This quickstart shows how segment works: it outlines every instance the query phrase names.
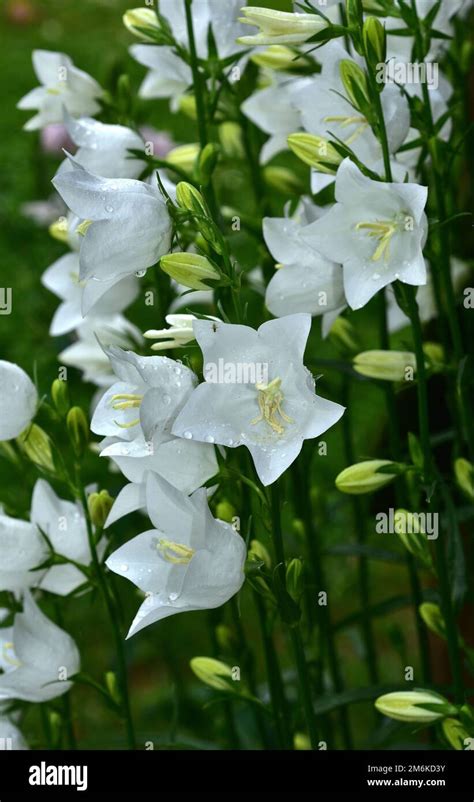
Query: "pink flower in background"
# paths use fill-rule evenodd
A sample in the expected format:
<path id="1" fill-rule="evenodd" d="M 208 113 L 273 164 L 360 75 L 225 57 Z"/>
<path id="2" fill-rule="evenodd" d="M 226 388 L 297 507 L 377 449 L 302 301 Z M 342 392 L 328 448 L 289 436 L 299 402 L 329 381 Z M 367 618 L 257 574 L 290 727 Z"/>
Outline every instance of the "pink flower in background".
<path id="1" fill-rule="evenodd" d="M 151 143 L 153 146 L 153 155 L 159 158 L 165 158 L 168 154 L 175 146 L 174 142 L 167 132 L 159 131 L 150 126 L 142 126 L 139 130 L 146 144 Z"/>
<path id="2" fill-rule="evenodd" d="M 33 23 L 37 16 L 36 12 L 30 0 L 11 0 L 11 2 L 7 3 L 6 12 L 7 19 L 14 24 L 23 25 L 27 25 Z"/>
<path id="3" fill-rule="evenodd" d="M 41 130 L 40 139 L 42 151 L 47 154 L 62 155 L 63 148 L 73 154 L 76 148 L 72 141 L 63 123 L 53 123 L 46 126 Z"/>

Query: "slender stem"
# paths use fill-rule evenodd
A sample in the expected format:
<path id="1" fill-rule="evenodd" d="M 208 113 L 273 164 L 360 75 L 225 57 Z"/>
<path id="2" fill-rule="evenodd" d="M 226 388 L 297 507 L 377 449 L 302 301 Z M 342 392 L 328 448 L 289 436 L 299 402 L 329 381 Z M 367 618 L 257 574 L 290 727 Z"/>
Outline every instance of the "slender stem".
<path id="1" fill-rule="evenodd" d="M 240 748 L 240 742 L 234 719 L 232 702 L 226 699 L 223 703 L 223 708 L 229 748 L 234 750 Z M 216 635 L 216 624 L 219 622 L 221 614 L 219 610 L 210 610 L 207 617 L 213 656 L 217 657 L 219 653 L 219 646 Z"/>
<path id="2" fill-rule="evenodd" d="M 422 331 L 415 291 L 412 286 L 404 286 L 412 326 L 417 368 L 418 409 L 420 438 L 424 459 L 424 480 L 427 485 L 433 485 L 438 479 L 437 471 L 433 458 L 430 439 L 427 377 L 423 347 Z M 441 538 L 437 538 L 436 543 L 436 562 L 441 600 L 441 607 L 446 626 L 447 644 L 454 684 L 455 698 L 457 702 L 462 702 L 464 698 L 464 691 L 461 659 L 456 621 L 452 601 L 445 549 Z"/>
<path id="3" fill-rule="evenodd" d="M 290 631 L 293 653 L 298 673 L 300 694 L 312 749 L 318 749 L 318 736 L 313 708 L 310 680 L 298 623 L 290 627 Z M 281 515 L 278 482 L 274 482 L 271 487 L 271 506 L 273 541 L 277 562 L 276 570 L 279 574 L 282 587 L 286 591 L 286 579 L 285 558 L 281 525 Z"/>
<path id="4" fill-rule="evenodd" d="M 120 609 L 113 586 L 107 583 L 102 565 L 98 556 L 93 526 L 90 518 L 84 486 L 80 478 L 80 472 L 77 468 L 77 485 L 86 521 L 87 531 L 93 566 L 107 609 L 115 642 L 120 687 L 121 691 L 122 712 L 126 726 L 129 749 L 136 749 L 136 740 L 131 712 L 128 689 L 127 668 L 125 655 L 124 640 L 119 625 Z"/>
<path id="5" fill-rule="evenodd" d="M 243 662 L 248 680 L 248 687 L 253 696 L 257 697 L 257 691 L 255 678 L 254 661 L 254 656 L 248 645 L 247 639 L 242 622 L 236 595 L 231 600 L 230 605 L 235 629 L 237 634 L 239 657 Z M 265 749 L 268 745 L 268 741 L 262 711 L 254 706 L 252 706 L 252 711 L 261 742 Z"/>
<path id="6" fill-rule="evenodd" d="M 292 738 L 289 726 L 290 714 L 286 697 L 278 658 L 271 633 L 266 609 L 264 601 L 258 592 L 254 591 L 253 597 L 259 620 L 269 688 L 271 702 L 279 746 L 284 749 L 292 749 Z"/>
<path id="7" fill-rule="evenodd" d="M 74 728 L 73 721 L 71 697 L 71 691 L 68 691 L 68 693 L 64 694 L 61 699 L 63 710 L 63 722 L 65 723 L 65 727 L 68 740 L 69 749 L 73 750 L 77 749 L 77 743 Z M 55 603 L 55 615 L 58 626 L 62 629 L 64 629 L 63 617 L 60 603 Z"/>
<path id="8" fill-rule="evenodd" d="M 185 7 L 186 21 L 191 61 L 191 69 L 193 78 L 194 92 L 196 103 L 197 117 L 199 137 L 201 148 L 202 150 L 208 142 L 207 133 L 207 124 L 206 105 L 204 99 L 204 93 L 201 74 L 199 70 L 192 14 L 192 4 L 193 0 L 185 0 Z"/>

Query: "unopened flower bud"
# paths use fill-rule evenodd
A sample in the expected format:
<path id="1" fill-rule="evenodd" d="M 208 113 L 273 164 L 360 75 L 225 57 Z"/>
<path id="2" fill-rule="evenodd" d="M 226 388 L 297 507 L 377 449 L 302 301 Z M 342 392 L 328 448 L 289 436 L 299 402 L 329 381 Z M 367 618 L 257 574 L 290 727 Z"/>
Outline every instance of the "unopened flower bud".
<path id="1" fill-rule="evenodd" d="M 259 540 L 254 539 L 250 543 L 250 547 L 248 557 L 251 560 L 255 560 L 263 563 L 269 569 L 271 569 L 272 561 L 271 563 L 271 558 L 267 549 Z"/>
<path id="2" fill-rule="evenodd" d="M 232 504 L 226 500 L 224 500 L 219 502 L 216 506 L 216 517 L 220 520 L 230 523 L 232 522 L 236 515 L 236 511 Z"/>
<path id="3" fill-rule="evenodd" d="M 51 389 L 51 397 L 54 405 L 61 418 L 66 416 L 70 406 L 69 395 L 67 384 L 64 380 L 57 379 L 53 381 Z"/>
<path id="4" fill-rule="evenodd" d="M 353 366 L 355 371 L 360 374 L 367 377 L 379 380 L 398 382 L 412 380 L 416 371 L 416 358 L 414 354 L 409 352 L 375 350 L 371 350 L 360 353 L 356 356 L 353 362 Z"/>
<path id="5" fill-rule="evenodd" d="M 286 573 L 286 586 L 288 592 L 295 602 L 298 602 L 303 592 L 303 565 L 300 559 L 294 557 L 287 566 Z"/>
<path id="6" fill-rule="evenodd" d="M 350 466 L 343 470 L 336 478 L 336 487 L 342 492 L 355 495 L 373 492 L 380 489 L 394 480 L 397 474 L 378 472 L 380 468 L 397 464 L 387 460 L 368 460 Z"/>
<path id="7" fill-rule="evenodd" d="M 366 75 L 363 69 L 352 60 L 346 59 L 340 62 L 340 73 L 342 82 L 347 96 L 353 106 L 357 109 L 365 116 L 371 104 Z"/>
<path id="8" fill-rule="evenodd" d="M 288 138 L 288 144 L 290 148 L 300 160 L 322 173 L 334 175 L 342 161 L 342 157 L 328 140 L 323 137 L 301 132 L 292 134 Z"/>
<path id="9" fill-rule="evenodd" d="M 223 250 L 221 241 L 218 230 L 213 222 L 209 209 L 203 196 L 194 186 L 186 182 L 181 182 L 177 185 L 176 198 L 179 206 L 194 215 L 194 221 L 207 246 L 208 243 L 217 253 L 222 254 Z"/>
<path id="10" fill-rule="evenodd" d="M 404 509 L 397 509 L 394 514 L 394 528 L 395 532 L 407 550 L 424 564 L 428 568 L 432 568 L 432 560 L 429 548 L 426 534 L 421 523 L 420 515 Z"/>
<path id="11" fill-rule="evenodd" d="M 472 739 L 467 731 L 460 721 L 454 718 L 445 718 L 442 723 L 443 734 L 451 746 L 456 750 L 461 751 L 466 749 L 466 745 L 470 743 Z"/>
<path id="12" fill-rule="evenodd" d="M 103 491 L 91 493 L 88 498 L 88 507 L 91 520 L 95 527 L 101 529 L 104 525 L 112 507 L 114 502 L 114 500 L 109 494 L 107 490 L 101 490 Z"/>
<path id="13" fill-rule="evenodd" d="M 208 143 L 201 152 L 199 156 L 199 174 L 201 182 L 204 186 L 208 186 L 218 162 L 220 153 L 220 147 L 215 143 Z"/>
<path id="14" fill-rule="evenodd" d="M 242 128 L 237 122 L 231 121 L 224 121 L 219 127 L 219 137 L 225 156 L 230 159 L 245 159 L 245 150 L 242 135 Z"/>
<path id="15" fill-rule="evenodd" d="M 424 602 L 419 607 L 419 612 L 421 617 L 428 628 L 429 629 L 440 637 L 446 640 L 446 625 L 442 614 L 439 605 L 428 602 Z"/>
<path id="16" fill-rule="evenodd" d="M 131 33 L 144 41 L 156 42 L 156 36 L 153 36 L 153 32 L 158 33 L 160 30 L 157 17 L 152 8 L 141 8 L 129 9 L 123 16 L 123 21 L 125 26 Z"/>
<path id="17" fill-rule="evenodd" d="M 121 695 L 119 689 L 118 681 L 115 673 L 111 671 L 105 672 L 105 681 L 106 687 L 112 699 L 116 705 L 121 705 Z"/>
<path id="18" fill-rule="evenodd" d="M 80 407 L 76 406 L 76 407 L 71 408 L 67 415 L 66 423 L 70 439 L 77 456 L 81 456 L 85 451 L 89 442 L 89 425 L 85 413 Z"/>
<path id="19" fill-rule="evenodd" d="M 426 367 L 433 372 L 441 372 L 445 369 L 446 363 L 446 359 L 444 349 L 439 343 L 429 342 L 425 342 L 423 345 L 423 349 L 426 359 Z"/>
<path id="20" fill-rule="evenodd" d="M 234 634 L 230 628 L 223 624 L 219 624 L 215 630 L 216 639 L 220 649 L 225 653 L 229 653 L 231 654 L 237 651 L 238 645 Z"/>
<path id="21" fill-rule="evenodd" d="M 283 194 L 298 194 L 301 190 L 301 185 L 297 176 L 287 168 L 275 166 L 272 166 L 263 168 L 263 177 L 267 186 Z"/>
<path id="22" fill-rule="evenodd" d="M 370 64 L 374 68 L 381 64 L 384 64 L 386 60 L 386 34 L 384 26 L 377 17 L 371 16 L 365 20 L 363 28 L 363 38 L 365 50 Z"/>
<path id="23" fill-rule="evenodd" d="M 243 17 L 239 18 L 240 23 L 257 26 L 260 30 L 254 35 L 241 37 L 236 41 L 245 45 L 297 44 L 303 43 L 328 25 L 321 17 L 316 15 L 286 12 L 265 8 L 250 6 L 242 8 Z"/>
<path id="24" fill-rule="evenodd" d="M 17 439 L 18 444 L 27 458 L 40 469 L 43 469 L 51 473 L 55 473 L 55 468 L 52 443 L 45 431 L 36 424 L 32 423 L 21 433 Z"/>
<path id="25" fill-rule="evenodd" d="M 458 485 L 461 489 L 471 501 L 474 501 L 474 466 L 467 460 L 463 458 L 457 458 L 454 464 L 455 476 Z"/>
<path id="26" fill-rule="evenodd" d="M 192 120 L 197 120 L 197 106 L 195 96 L 190 94 L 181 96 L 179 100 L 179 111 Z"/>
<path id="27" fill-rule="evenodd" d="M 219 270 L 210 260 L 203 256 L 198 254 L 184 252 L 165 255 L 160 261 L 160 266 L 163 271 L 180 284 L 195 290 L 206 290 L 211 288 L 205 281 L 218 281 L 221 277 Z"/>
<path id="28" fill-rule="evenodd" d="M 294 734 L 293 743 L 294 749 L 298 751 L 311 751 L 311 744 L 310 740 L 307 735 L 303 733 L 298 732 Z"/>
<path id="29" fill-rule="evenodd" d="M 179 146 L 173 149 L 167 154 L 166 159 L 168 163 L 181 169 L 186 173 L 193 174 L 196 166 L 200 151 L 199 143 L 191 143 L 185 145 Z"/>
<path id="30" fill-rule="evenodd" d="M 432 691 L 418 690 L 420 691 L 393 692 L 380 696 L 375 703 L 377 710 L 388 717 L 402 722 L 423 723 L 431 723 L 448 715 L 457 714 L 457 708 L 450 704 L 448 700 Z M 435 709 L 426 709 L 418 705 L 426 705 L 439 707 L 439 711 Z"/>
<path id="31" fill-rule="evenodd" d="M 232 671 L 231 667 L 221 661 L 212 658 L 204 657 L 195 657 L 190 662 L 190 666 L 195 675 L 205 684 L 219 691 L 229 691 L 232 678 Z"/>

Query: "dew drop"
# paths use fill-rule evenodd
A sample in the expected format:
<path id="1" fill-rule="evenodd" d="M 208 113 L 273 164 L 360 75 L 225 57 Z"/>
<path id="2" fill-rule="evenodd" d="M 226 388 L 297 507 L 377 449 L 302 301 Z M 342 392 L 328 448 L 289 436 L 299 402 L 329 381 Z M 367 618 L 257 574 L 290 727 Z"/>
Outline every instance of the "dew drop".
<path id="1" fill-rule="evenodd" d="M 184 438 L 190 440 L 191 440 L 193 436 L 191 432 L 189 431 L 185 431 L 184 434 Z"/>
<path id="2" fill-rule="evenodd" d="M 146 270 L 140 270 L 135 273 L 135 275 L 137 278 L 141 278 L 146 275 Z"/>
<path id="3" fill-rule="evenodd" d="M 372 279 L 375 280 L 375 281 L 380 279 L 380 274 L 376 272 L 374 274 L 373 272 Z"/>
<path id="4" fill-rule="evenodd" d="M 105 205 L 105 211 L 109 213 L 112 213 L 114 211 L 114 207 L 110 205 Z"/>
<path id="5" fill-rule="evenodd" d="M 129 568 L 128 564 L 123 564 L 120 566 L 120 570 L 123 572 L 127 572 Z"/>
<path id="6" fill-rule="evenodd" d="M 177 593 L 170 593 L 168 597 L 171 602 L 177 601 L 178 595 Z"/>
<path id="7" fill-rule="evenodd" d="M 207 435 L 205 439 L 207 443 L 215 443 L 215 438 L 211 435 Z"/>

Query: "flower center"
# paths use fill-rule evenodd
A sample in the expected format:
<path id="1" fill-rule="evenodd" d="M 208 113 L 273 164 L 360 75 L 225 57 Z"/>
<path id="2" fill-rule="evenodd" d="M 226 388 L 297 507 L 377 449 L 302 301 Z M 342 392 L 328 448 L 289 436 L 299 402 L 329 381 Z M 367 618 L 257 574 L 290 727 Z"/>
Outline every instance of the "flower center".
<path id="1" fill-rule="evenodd" d="M 165 539 L 160 539 L 158 542 L 158 550 L 161 556 L 168 562 L 179 565 L 185 565 L 189 564 L 195 554 L 195 550 L 183 544 L 178 543 Z"/>
<path id="2" fill-rule="evenodd" d="M 397 220 L 388 221 L 386 220 L 377 221 L 373 222 L 363 222 L 359 223 L 355 226 L 356 230 L 361 230 L 367 233 L 369 237 L 376 240 L 378 244 L 372 256 L 372 261 L 378 261 L 383 258 L 385 262 L 389 259 L 390 243 L 394 235 L 399 229 L 399 224 Z"/>
<path id="3" fill-rule="evenodd" d="M 4 642 L 2 648 L 2 656 L 4 661 L 10 665 L 18 668 L 21 664 L 21 662 L 12 656 L 8 653 L 13 651 L 14 646 L 12 642 Z"/>
<path id="4" fill-rule="evenodd" d="M 137 394 L 128 394 L 125 393 L 121 394 L 116 394 L 112 396 L 111 405 L 114 410 L 123 410 L 135 408 L 139 408 L 143 399 L 143 395 Z M 130 428 L 136 425 L 140 422 L 139 417 L 128 423 L 122 423 L 115 421 L 116 425 L 122 428 Z"/>
<path id="5" fill-rule="evenodd" d="M 281 390 L 281 380 L 278 376 L 268 384 L 255 384 L 258 394 L 258 403 L 260 412 L 259 416 L 251 421 L 251 425 L 255 425 L 263 420 L 278 434 L 284 433 L 284 427 L 278 418 L 287 423 L 294 423 L 293 419 L 286 415 L 281 406 L 284 400 L 284 396 Z"/>
<path id="6" fill-rule="evenodd" d="M 324 118 L 324 122 L 330 123 L 334 122 L 339 124 L 341 128 L 346 128 L 353 125 L 357 126 L 351 135 L 344 141 L 346 145 L 350 145 L 365 131 L 368 126 L 368 123 L 365 117 L 354 115 L 337 115 Z"/>

